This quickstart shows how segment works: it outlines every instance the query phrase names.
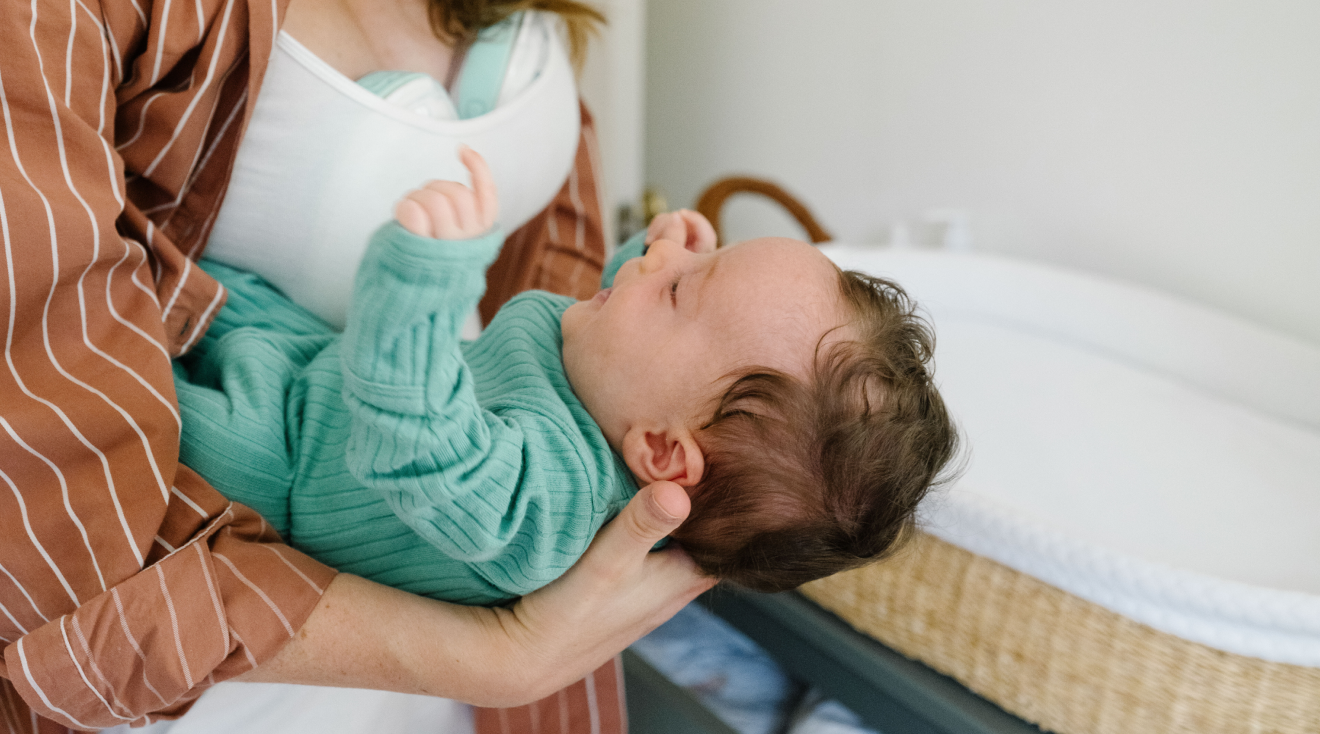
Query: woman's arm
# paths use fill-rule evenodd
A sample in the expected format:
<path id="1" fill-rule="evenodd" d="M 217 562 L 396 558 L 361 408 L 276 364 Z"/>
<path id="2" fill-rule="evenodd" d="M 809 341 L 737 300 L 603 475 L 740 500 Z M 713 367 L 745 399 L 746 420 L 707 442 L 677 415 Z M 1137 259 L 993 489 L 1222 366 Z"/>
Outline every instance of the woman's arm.
<path id="1" fill-rule="evenodd" d="M 232 505 L 177 461 L 179 425 L 169 358 L 199 337 L 222 294 L 175 245 L 200 238 L 228 167 L 228 153 L 241 123 L 248 70 L 261 74 L 247 51 L 273 39 L 276 3 L 236 4 L 216 0 L 158 5 L 149 16 L 127 0 L 73 3 L 7 3 L 0 18 L 0 242 L 5 265 L 0 294 L 6 360 L 0 366 L 0 584 L 0 675 L 10 679 L 0 694 L 0 719 L 28 729 L 29 713 L 88 729 L 138 720 L 152 711 L 181 710 L 211 682 L 247 670 L 282 646 L 314 607 L 335 572 L 280 544 L 253 512 Z"/>
<path id="2" fill-rule="evenodd" d="M 362 687 L 449 697 L 485 706 L 513 706 L 541 698 L 581 678 L 668 618 L 716 581 L 699 574 L 689 559 L 677 549 L 651 553 L 651 547 L 681 524 L 690 507 L 686 493 L 678 485 L 662 482 L 643 489 L 614 521 L 601 530 L 585 556 L 558 581 L 525 597 L 506 610 L 466 607 L 425 599 L 344 574 L 336 578 L 301 631 L 276 656 L 238 680 Z"/>

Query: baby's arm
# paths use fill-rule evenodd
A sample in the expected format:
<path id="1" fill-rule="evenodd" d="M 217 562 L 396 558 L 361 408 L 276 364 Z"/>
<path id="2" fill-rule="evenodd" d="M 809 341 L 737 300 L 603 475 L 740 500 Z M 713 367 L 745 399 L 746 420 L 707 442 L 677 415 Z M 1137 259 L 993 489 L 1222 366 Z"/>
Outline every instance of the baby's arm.
<path id="1" fill-rule="evenodd" d="M 444 554 L 457 559 L 486 558 L 498 552 L 503 541 L 485 528 L 501 528 L 501 518 L 515 528 L 520 521 L 510 503 L 521 473 L 522 441 L 517 427 L 482 409 L 476 397 L 473 376 L 461 353 L 459 335 L 463 318 L 483 295 L 485 270 L 497 255 L 503 237 L 489 226 L 494 220 L 494 188 L 480 156 L 465 150 L 462 157 L 472 173 L 473 189 L 457 184 L 433 183 L 408 195 L 396 210 L 401 220 L 385 226 L 374 235 L 358 274 L 341 349 L 344 399 L 350 412 L 350 435 L 345 456 L 349 471 L 358 482 L 381 495 L 400 518 Z M 438 241 L 430 235 L 468 238 Z"/>

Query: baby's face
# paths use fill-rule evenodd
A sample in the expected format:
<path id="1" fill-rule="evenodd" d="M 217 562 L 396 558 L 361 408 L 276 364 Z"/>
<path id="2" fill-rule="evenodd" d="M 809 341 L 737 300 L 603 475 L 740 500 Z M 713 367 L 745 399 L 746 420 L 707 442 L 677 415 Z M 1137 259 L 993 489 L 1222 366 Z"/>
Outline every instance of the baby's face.
<path id="1" fill-rule="evenodd" d="M 740 368 L 758 365 L 805 377 L 820 338 L 843 322 L 836 267 L 810 244 L 783 238 L 764 238 L 706 253 L 692 252 L 668 240 L 656 240 L 645 256 L 627 261 L 616 275 L 614 286 L 568 308 L 562 319 L 564 365 L 573 388 L 616 450 L 623 435 L 633 426 L 684 425 L 694 430 L 711 418 L 715 400 L 727 386 L 723 379 Z"/>

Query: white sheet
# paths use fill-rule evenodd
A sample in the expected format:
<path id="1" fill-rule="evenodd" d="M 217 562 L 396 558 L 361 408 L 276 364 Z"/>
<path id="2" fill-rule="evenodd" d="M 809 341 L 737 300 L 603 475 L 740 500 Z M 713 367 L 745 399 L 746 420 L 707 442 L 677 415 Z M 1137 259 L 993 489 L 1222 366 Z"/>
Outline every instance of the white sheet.
<path id="1" fill-rule="evenodd" d="M 281 734 L 377 734 L 433 732 L 447 734 L 473 734 L 471 707 L 454 701 L 423 696 L 374 691 L 281 684 L 221 683 L 206 692 L 183 718 L 132 729 L 126 725 L 106 730 L 102 734 L 218 734 L 277 732 Z"/>
<path id="2" fill-rule="evenodd" d="M 931 313 L 937 332 L 937 379 L 971 449 L 964 477 L 922 511 L 931 533 L 1163 631 L 1225 650 L 1280 662 L 1320 666 L 1320 462 L 1320 348 L 1146 289 L 1049 267 L 986 256 L 870 250 L 835 245 L 824 249 L 841 265 L 895 278 Z"/>

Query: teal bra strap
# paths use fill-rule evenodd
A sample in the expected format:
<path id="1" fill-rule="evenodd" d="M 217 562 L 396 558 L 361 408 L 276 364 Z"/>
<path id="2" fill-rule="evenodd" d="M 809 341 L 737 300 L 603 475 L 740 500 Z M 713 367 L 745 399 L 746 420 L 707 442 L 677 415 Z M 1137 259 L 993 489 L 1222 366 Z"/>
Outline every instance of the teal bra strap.
<path id="1" fill-rule="evenodd" d="M 481 30 L 466 54 L 456 87 L 455 105 L 460 119 L 467 119 L 479 116 L 495 109 L 508 64 L 523 16 L 522 11 L 513 14 L 499 23 Z"/>
<path id="2" fill-rule="evenodd" d="M 392 70 L 371 72 L 357 80 L 358 84 L 379 97 L 386 98 L 404 84 L 420 76 L 426 76 L 420 73 Z"/>

